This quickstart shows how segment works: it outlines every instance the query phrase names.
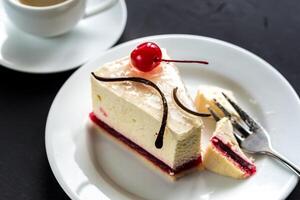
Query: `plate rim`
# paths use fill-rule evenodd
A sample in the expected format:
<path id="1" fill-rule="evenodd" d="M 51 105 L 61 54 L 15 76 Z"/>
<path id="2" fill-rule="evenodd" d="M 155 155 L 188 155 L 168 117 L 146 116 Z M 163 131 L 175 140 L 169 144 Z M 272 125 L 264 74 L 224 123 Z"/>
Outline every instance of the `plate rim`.
<path id="1" fill-rule="evenodd" d="M 83 60 L 82 62 L 75 66 L 71 65 L 63 69 L 52 71 L 33 71 L 27 70 L 25 69 L 27 68 L 21 69 L 14 64 L 15 63 L 8 62 L 4 59 L 1 59 L 0 57 L 0 66 L 5 68 L 11 70 L 28 74 L 42 74 L 40 75 L 48 74 L 52 74 L 64 72 L 72 70 L 81 67 L 87 63 L 91 60 L 94 60 L 94 57 L 97 57 L 97 54 L 96 56 Z M 127 6 L 125 0 L 118 0 L 120 3 L 123 16 L 121 23 L 121 28 L 119 32 L 115 38 L 107 48 L 102 51 L 105 52 L 111 48 L 114 44 L 116 44 L 121 37 L 125 30 L 127 22 L 128 15 Z M 4 7 L 3 6 L 2 3 L 0 1 L 0 6 Z M 4 23 L 5 22 L 0 22 L 0 23 Z"/>
<path id="2" fill-rule="evenodd" d="M 294 98 L 298 100 L 300 106 L 300 99 L 296 91 L 288 81 L 279 71 L 266 61 L 252 52 L 234 44 L 222 40 L 204 36 L 188 34 L 162 34 L 160 35 L 154 35 L 138 38 L 131 40 L 125 42 L 115 46 L 112 48 L 102 52 L 97 56 L 93 59 L 86 63 L 72 74 L 63 84 L 56 95 L 52 103 L 48 113 L 47 118 L 45 129 L 45 147 L 48 161 L 53 174 L 61 187 L 68 196 L 72 199 L 81 200 L 65 183 L 63 179 L 61 178 L 60 173 L 54 161 L 54 157 L 49 153 L 51 149 L 49 142 L 49 132 L 47 135 L 47 131 L 49 124 L 49 116 L 53 111 L 55 104 L 56 100 L 71 79 L 76 75 L 80 73 L 86 68 L 89 64 L 94 62 L 106 54 L 121 48 L 130 44 L 145 40 L 168 39 L 193 39 L 198 40 L 196 39 L 204 40 L 220 44 L 233 49 L 237 50 L 246 54 L 264 65 L 275 74 L 290 91 Z M 290 179 L 288 183 L 289 185 L 282 194 L 279 198 L 285 199 L 292 191 L 296 186 L 299 180 L 299 179 L 295 174 L 294 178 Z M 108 199 L 108 197 L 103 193 Z"/>

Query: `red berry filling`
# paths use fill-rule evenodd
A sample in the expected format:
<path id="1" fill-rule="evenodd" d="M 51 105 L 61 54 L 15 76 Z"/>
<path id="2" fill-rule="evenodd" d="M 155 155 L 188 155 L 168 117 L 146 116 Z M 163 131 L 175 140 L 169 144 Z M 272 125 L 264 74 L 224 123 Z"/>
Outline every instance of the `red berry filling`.
<path id="1" fill-rule="evenodd" d="M 220 151 L 226 156 L 230 158 L 236 163 L 240 166 L 240 168 L 244 171 L 250 176 L 256 172 L 256 166 L 253 164 L 249 162 L 244 159 L 239 155 L 232 150 L 229 146 L 224 143 L 223 142 L 223 141 L 216 137 L 213 137 L 211 140 L 212 144 Z"/>
<path id="2" fill-rule="evenodd" d="M 139 154 L 148 160 L 163 171 L 168 174 L 173 176 L 189 169 L 191 169 L 199 165 L 202 161 L 201 156 L 194 160 L 189 161 L 186 163 L 174 169 L 170 167 L 166 164 L 151 154 L 141 147 L 124 136 L 120 133 L 109 126 L 98 118 L 96 116 L 92 111 L 89 116 L 92 121 L 107 132 L 107 134 L 109 134 L 119 140 L 130 148 L 134 150 Z"/>

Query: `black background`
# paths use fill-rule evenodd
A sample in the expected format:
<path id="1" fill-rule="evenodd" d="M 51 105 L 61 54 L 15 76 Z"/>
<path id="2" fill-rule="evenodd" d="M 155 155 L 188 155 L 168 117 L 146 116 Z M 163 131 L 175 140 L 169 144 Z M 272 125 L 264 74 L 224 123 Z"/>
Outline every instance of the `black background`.
<path id="1" fill-rule="evenodd" d="M 300 54 L 300 44 L 298 40 L 300 35 L 300 2 L 296 0 L 281 1 L 273 0 L 222 0 L 191 0 L 187 1 L 179 0 L 150 0 L 146 1 L 136 0 L 127 0 L 128 20 L 126 29 L 118 43 L 144 36 L 159 34 L 176 33 L 182 33 L 209 36 L 230 42 L 252 51 L 270 63 L 286 77 L 299 94 L 300 90 L 300 70 L 298 66 Z M 53 176 L 47 160 L 44 142 L 44 132 L 47 114 L 51 104 L 60 87 L 75 70 L 58 74 L 46 75 L 33 75 L 16 72 L 0 67 L 0 199 L 20 199 L 24 200 L 35 199 L 68 199 L 67 195 L 62 190 Z M 300 199 L 300 184 L 296 188 L 289 197 L 289 199 Z"/>

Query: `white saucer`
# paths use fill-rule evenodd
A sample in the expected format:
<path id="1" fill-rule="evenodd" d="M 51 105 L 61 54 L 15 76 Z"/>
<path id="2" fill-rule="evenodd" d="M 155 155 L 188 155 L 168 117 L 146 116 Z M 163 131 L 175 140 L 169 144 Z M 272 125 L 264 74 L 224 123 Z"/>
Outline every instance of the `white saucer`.
<path id="1" fill-rule="evenodd" d="M 124 0 L 119 0 L 114 6 L 100 14 L 90 18 L 82 20 L 71 32 L 58 37 L 45 39 L 32 36 L 25 33 L 17 29 L 9 20 L 6 16 L 4 10 L 2 3 L 0 1 L 0 65 L 15 70 L 30 73 L 52 73 L 65 71 L 78 67 L 97 55 L 110 47 L 117 42 L 125 28 L 127 17 L 127 8 Z M 100 2 L 97 0 L 89 0 L 89 7 Z"/>
<path id="2" fill-rule="evenodd" d="M 48 116 L 45 135 L 47 155 L 52 169 L 58 181 L 67 194 L 73 199 L 82 200 L 110 199 L 114 200 L 133 199 L 187 200 L 250 199 L 284 199 L 296 185 L 298 179 L 291 171 L 272 159 L 265 157 L 256 157 L 257 173 L 252 177 L 246 180 L 236 180 L 217 175 L 206 171 L 191 174 L 175 182 L 168 182 L 146 166 L 130 152 L 109 141 L 91 129 L 88 116 L 92 109 L 90 90 L 90 73 L 104 63 L 128 55 L 133 48 L 145 41 L 153 41 L 166 48 L 172 58 L 183 59 L 201 59 L 209 61 L 209 66 L 203 66 L 195 64 L 177 64 L 182 78 L 191 94 L 195 94 L 198 84 L 212 84 L 232 90 L 242 106 L 261 123 L 270 133 L 274 148 L 292 160 L 299 166 L 300 162 L 299 134 L 300 104 L 298 96 L 284 77 L 265 61 L 251 53 L 239 47 L 222 41 L 204 37 L 185 35 L 161 35 L 134 40 L 115 47 L 82 67 L 69 78 L 58 93 L 52 105 Z"/>

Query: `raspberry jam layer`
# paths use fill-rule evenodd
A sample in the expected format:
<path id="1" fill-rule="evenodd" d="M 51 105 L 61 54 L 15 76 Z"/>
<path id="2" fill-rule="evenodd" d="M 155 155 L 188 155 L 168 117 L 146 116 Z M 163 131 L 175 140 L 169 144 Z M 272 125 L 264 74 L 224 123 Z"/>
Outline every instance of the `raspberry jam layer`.
<path id="1" fill-rule="evenodd" d="M 224 144 L 222 140 L 221 140 L 217 137 L 213 137 L 211 140 L 212 144 L 220 151 L 226 156 L 230 158 L 239 165 L 242 170 L 244 171 L 250 176 L 256 172 L 256 166 L 253 164 L 249 162 L 244 159 L 239 155 L 232 150 L 228 145 Z"/>
<path id="2" fill-rule="evenodd" d="M 92 121 L 107 132 L 109 134 L 119 140 L 123 143 L 129 147 L 134 150 L 142 156 L 158 167 L 164 172 L 172 176 L 193 168 L 200 164 L 202 160 L 200 155 L 198 159 L 192 160 L 174 169 L 170 167 L 166 164 L 154 156 L 138 145 L 127 138 L 117 131 L 111 127 L 109 126 L 98 118 L 97 118 L 93 112 L 91 112 L 89 116 Z"/>

